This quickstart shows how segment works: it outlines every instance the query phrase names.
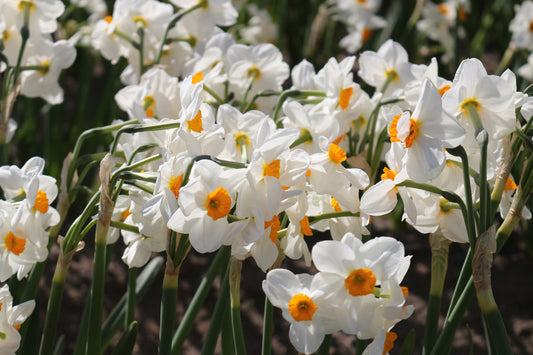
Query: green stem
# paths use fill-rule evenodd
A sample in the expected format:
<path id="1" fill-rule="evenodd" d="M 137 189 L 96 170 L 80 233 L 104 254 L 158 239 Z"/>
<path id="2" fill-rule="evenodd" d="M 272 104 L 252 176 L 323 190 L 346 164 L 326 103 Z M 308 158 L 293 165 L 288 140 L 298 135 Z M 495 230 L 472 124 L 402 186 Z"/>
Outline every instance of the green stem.
<path id="1" fill-rule="evenodd" d="M 221 341 L 222 355 L 235 355 L 235 350 L 233 341 L 231 316 L 230 312 L 226 311 L 221 332 Z M 231 308 L 230 305 L 229 294 L 228 296 L 228 302 L 225 307 Z M 229 279 L 228 284 L 229 286 Z"/>
<path id="2" fill-rule="evenodd" d="M 221 282 L 221 287 L 219 292 L 219 296 L 215 305 L 208 330 L 201 351 L 201 355 L 210 355 L 214 354 L 215 349 L 219 335 L 221 331 L 223 322 L 225 318 L 228 314 L 227 307 L 229 300 L 229 267 L 226 267 L 223 278 Z"/>
<path id="3" fill-rule="evenodd" d="M 478 301 L 483 317 L 485 328 L 485 334 L 493 354 L 513 354 L 505 327 L 492 292 L 491 273 L 493 258 L 497 248 L 495 237 L 496 227 L 492 226 L 478 238 L 478 242 L 475 249 L 472 265 L 474 284 Z"/>
<path id="4" fill-rule="evenodd" d="M 242 266 L 242 261 L 232 257 L 230 267 L 230 288 L 231 310 L 231 316 L 233 337 L 236 355 L 245 355 L 246 351 L 240 313 L 240 282 Z"/>
<path id="5" fill-rule="evenodd" d="M 129 231 L 135 233 L 140 234 L 139 228 L 137 226 L 131 225 L 118 221 L 111 220 L 110 222 L 110 226 L 116 228 L 123 230 Z M 129 325 L 131 322 L 128 323 L 128 324 Z"/>
<path id="6" fill-rule="evenodd" d="M 105 266 L 106 256 L 106 241 L 109 224 L 105 225 L 98 221 L 96 229 L 96 240 L 93 270 L 93 281 L 91 287 L 91 301 L 89 321 L 89 329 L 87 347 L 87 355 L 99 355 L 101 352 L 101 332 L 103 312 L 104 291 L 106 270 Z"/>
<path id="7" fill-rule="evenodd" d="M 267 90 L 256 94 L 252 99 L 245 109 L 244 112 L 247 112 L 253 109 L 255 103 L 259 97 L 277 96 L 281 94 L 280 93 L 276 91 Z"/>
<path id="8" fill-rule="evenodd" d="M 30 33 L 29 26 L 29 18 L 32 4 L 29 2 L 23 2 L 19 3 L 23 6 L 23 18 L 24 20 L 23 25 L 20 31 L 21 36 L 22 40 L 17 59 L 16 65 L 13 73 L 12 80 L 12 85 L 15 86 L 17 82 L 21 67 L 22 60 L 27 42 L 29 38 Z"/>
<path id="9" fill-rule="evenodd" d="M 465 223 L 468 227 L 468 215 L 466 206 L 463 200 L 456 194 L 450 191 L 442 190 L 435 186 L 427 184 L 421 183 L 417 183 L 410 180 L 406 180 L 396 185 L 398 186 L 402 186 L 419 189 L 438 194 L 445 198 L 447 200 L 459 204 L 463 217 Z M 469 241 L 471 245 L 475 245 L 475 235 L 468 235 Z"/>
<path id="10" fill-rule="evenodd" d="M 224 102 L 215 92 L 204 84 L 203 87 L 204 90 L 216 100 L 218 104 L 223 104 Z"/>
<path id="11" fill-rule="evenodd" d="M 39 351 L 39 355 L 47 355 L 52 353 L 55 341 L 58 322 L 62 299 L 66 276 L 70 263 L 72 255 L 65 257 L 62 252 L 60 252 L 53 278 L 47 309 L 44 328 L 41 340 L 41 343 Z"/>
<path id="12" fill-rule="evenodd" d="M 430 237 L 430 242 L 432 254 L 430 291 L 427 310 L 425 331 L 424 336 L 424 341 L 423 354 L 430 354 L 437 337 L 438 324 L 442 299 L 443 288 L 447 269 L 448 259 L 448 252 L 449 242 L 442 236 L 438 234 L 432 234 Z"/>
<path id="13" fill-rule="evenodd" d="M 446 317 L 447 320 L 450 316 L 451 312 L 455 307 L 471 276 L 472 271 L 471 267 L 473 254 L 472 250 L 474 250 L 470 247 L 465 258 L 464 262 L 457 281 L 454 290 L 450 303 Z"/>
<path id="14" fill-rule="evenodd" d="M 515 54 L 517 49 L 516 46 L 511 43 L 510 43 L 504 54 L 502 59 L 499 64 L 496 70 L 496 75 L 501 75 L 503 72 L 508 66 Z"/>
<path id="15" fill-rule="evenodd" d="M 128 121 L 117 124 L 101 127 L 94 128 L 84 131 L 79 137 L 74 147 L 72 154 L 72 163 L 69 165 L 67 179 L 67 187 L 71 188 L 72 181 L 77 165 L 79 155 L 83 144 L 88 138 L 101 134 L 107 134 L 119 129 L 127 125 L 139 123 L 136 119 L 131 121 Z"/>
<path id="16" fill-rule="evenodd" d="M 127 294 L 124 294 L 113 310 L 111 312 L 102 326 L 102 348 L 106 349 L 114 336 L 120 329 L 124 323 L 126 311 Z M 160 272 L 161 267 L 164 262 L 164 258 L 160 256 L 157 256 L 150 261 L 144 268 L 137 279 L 136 284 L 136 299 L 138 303 L 146 294 L 156 279 L 156 275 Z"/>
<path id="17" fill-rule="evenodd" d="M 462 162 L 462 168 L 465 191 L 466 204 L 467 216 L 467 232 L 469 236 L 469 240 L 474 240 L 477 234 L 475 229 L 476 223 L 475 214 L 472 197 L 472 193 L 470 181 L 470 176 L 469 171 L 470 171 L 467 153 L 461 145 L 455 148 L 451 148 L 447 150 L 450 154 L 460 157 Z"/>
<path id="18" fill-rule="evenodd" d="M 215 278 L 222 266 L 228 262 L 231 250 L 229 246 L 224 246 L 219 251 L 212 263 L 206 275 L 203 279 L 190 303 L 177 331 L 172 340 L 172 348 L 171 353 L 174 355 L 178 355 L 188 335 L 196 317 L 211 288 Z"/>
<path id="19" fill-rule="evenodd" d="M 172 337 L 174 332 L 176 321 L 176 311 L 178 292 L 178 284 L 179 268 L 174 268 L 173 263 L 169 256 L 167 256 L 167 265 L 163 281 L 163 286 L 161 306 L 160 323 L 159 344 L 158 355 L 167 355 L 171 354 Z"/>
<path id="20" fill-rule="evenodd" d="M 207 0 L 202 0 L 195 5 L 188 9 L 183 10 L 177 13 L 168 24 L 166 28 L 156 57 L 153 63 L 155 65 L 159 64 L 162 56 L 164 47 L 166 43 L 170 29 L 175 26 L 178 21 L 184 16 L 192 12 L 197 9 L 201 8 L 207 4 Z"/>
<path id="21" fill-rule="evenodd" d="M 139 65 L 140 71 L 139 80 L 140 82 L 140 77 L 141 77 L 145 70 L 144 59 L 144 29 L 141 25 L 137 25 L 137 33 L 139 37 Z"/>
<path id="22" fill-rule="evenodd" d="M 437 340 L 431 354 L 436 355 L 448 354 L 452 344 L 456 329 L 462 317 L 474 295 L 475 291 L 474 290 L 472 277 L 470 277 L 458 300 L 456 305 L 450 313 L 450 317 L 445 320 L 442 331 Z"/>
<path id="23" fill-rule="evenodd" d="M 119 129 L 114 139 L 113 144 L 111 151 L 111 154 L 115 154 L 119 141 L 120 136 L 125 133 L 133 134 L 139 132 L 148 132 L 157 131 L 175 128 L 179 128 L 180 124 L 179 122 L 170 122 L 172 123 L 167 123 L 148 125 L 138 124 L 132 125 L 129 127 L 123 127 Z"/>
<path id="24" fill-rule="evenodd" d="M 261 355 L 271 355 L 271 347 L 273 327 L 273 305 L 265 295 L 265 301 L 263 317 L 264 317 L 263 322 L 263 331 L 262 348 Z"/>
<path id="25" fill-rule="evenodd" d="M 279 112 L 285 100 L 290 97 L 298 97 L 302 96 L 304 97 L 313 96 L 324 97 L 326 96 L 324 92 L 316 91 L 303 91 L 295 89 L 290 89 L 292 90 L 287 90 L 282 92 L 276 104 L 273 116 L 273 119 L 277 124 Z"/>

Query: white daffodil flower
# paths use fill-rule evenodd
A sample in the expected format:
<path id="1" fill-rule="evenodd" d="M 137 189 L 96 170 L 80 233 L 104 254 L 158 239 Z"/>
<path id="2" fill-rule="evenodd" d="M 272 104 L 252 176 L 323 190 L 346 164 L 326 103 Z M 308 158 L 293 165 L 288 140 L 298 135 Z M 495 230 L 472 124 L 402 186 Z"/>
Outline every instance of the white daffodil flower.
<path id="1" fill-rule="evenodd" d="M 276 269 L 269 272 L 263 282 L 263 289 L 272 304 L 282 310 L 283 317 L 290 323 L 289 337 L 291 342 L 298 352 L 306 354 L 314 353 L 322 342 L 326 334 L 330 334 L 338 330 L 331 305 L 328 299 L 328 291 L 331 287 L 310 275 L 306 274 L 295 275 L 290 271 L 283 269 Z"/>
<path id="2" fill-rule="evenodd" d="M 422 93 L 411 116 L 408 112 L 395 117 L 389 128 L 390 142 L 402 142 L 406 148 L 405 163 L 407 173 L 412 180 L 419 182 L 426 182 L 437 177 L 443 170 L 446 160 L 445 148 L 451 148 L 460 144 L 464 138 L 464 130 L 454 118 L 442 111 L 441 98 L 438 91 L 427 78 L 423 84 Z"/>

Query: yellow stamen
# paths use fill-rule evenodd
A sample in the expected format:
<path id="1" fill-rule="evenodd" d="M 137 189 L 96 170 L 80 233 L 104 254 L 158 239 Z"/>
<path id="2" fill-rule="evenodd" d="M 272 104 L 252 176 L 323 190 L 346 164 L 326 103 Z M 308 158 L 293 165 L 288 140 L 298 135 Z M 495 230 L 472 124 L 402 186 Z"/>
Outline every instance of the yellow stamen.
<path id="1" fill-rule="evenodd" d="M 465 100 L 464 100 L 460 106 L 462 113 L 467 114 L 468 114 L 465 108 L 465 106 L 470 104 L 474 104 L 475 107 L 478 112 L 481 106 L 477 100 L 476 98 L 470 98 Z"/>
<path id="2" fill-rule="evenodd" d="M 271 221 L 268 221 L 264 223 L 264 228 L 265 230 L 271 227 L 269 237 L 274 244 L 277 240 L 277 232 L 281 230 L 281 226 L 280 221 L 278 215 L 275 215 L 272 219 Z"/>
<path id="3" fill-rule="evenodd" d="M 398 173 L 394 171 L 389 169 L 386 167 L 384 167 L 383 172 L 383 173 L 381 176 L 381 180 L 389 179 L 393 181 L 394 181 L 397 174 Z"/>
<path id="4" fill-rule="evenodd" d="M 276 159 L 269 164 L 263 164 L 263 176 L 272 176 L 278 179 L 280 178 L 280 159 Z"/>
<path id="5" fill-rule="evenodd" d="M 198 71 L 192 78 L 192 84 L 196 84 L 203 80 L 203 73 L 202 71 Z"/>
<path id="6" fill-rule="evenodd" d="M 352 296 L 361 296 L 374 293 L 374 289 L 376 282 L 376 278 L 370 269 L 364 268 L 353 270 L 346 278 L 345 281 L 345 287 Z"/>
<path id="7" fill-rule="evenodd" d="M 517 185 L 516 184 L 511 178 L 512 177 L 508 177 L 507 181 L 506 182 L 504 190 L 509 191 L 517 189 Z"/>
<path id="8" fill-rule="evenodd" d="M 240 132 L 235 134 L 235 140 L 237 147 L 243 146 L 248 146 L 250 143 L 248 136 L 244 133 L 240 133 Z"/>
<path id="9" fill-rule="evenodd" d="M 439 203 L 440 213 L 445 214 L 449 214 L 447 213 L 451 212 L 452 208 L 449 201 L 447 199 L 443 198 L 439 200 Z"/>
<path id="10" fill-rule="evenodd" d="M 18 6 L 20 10 L 24 10 L 25 7 L 29 5 L 30 11 L 33 11 L 35 7 L 33 1 L 23 0 L 24 1 L 19 1 Z"/>
<path id="11" fill-rule="evenodd" d="M 248 78 L 253 77 L 253 79 L 254 81 L 259 79 L 262 75 L 260 70 L 256 66 L 252 66 L 248 71 Z"/>
<path id="12" fill-rule="evenodd" d="M 304 216 L 304 218 L 303 219 L 299 221 L 302 233 L 305 236 L 312 236 L 313 234 L 313 233 L 310 227 L 309 220 L 308 216 Z"/>
<path id="13" fill-rule="evenodd" d="M 328 155 L 330 159 L 330 160 L 337 164 L 339 164 L 347 159 L 345 152 L 337 145 L 333 143 L 329 146 Z"/>
<path id="14" fill-rule="evenodd" d="M 130 207 L 129 206 L 126 210 L 121 213 L 120 218 L 122 222 L 124 222 L 128 216 L 132 214 L 130 211 Z"/>
<path id="15" fill-rule="evenodd" d="M 4 245 L 7 250 L 18 256 L 25 250 L 26 239 L 16 237 L 11 231 L 4 237 Z"/>
<path id="16" fill-rule="evenodd" d="M 43 190 L 39 190 L 36 197 L 34 207 L 33 205 L 34 210 L 38 211 L 43 214 L 45 214 L 48 210 L 49 206 L 49 202 L 46 194 Z"/>
<path id="17" fill-rule="evenodd" d="M 393 69 L 390 69 L 385 72 L 386 77 L 391 77 L 392 82 L 396 82 L 400 79 L 399 78 L 397 71 Z"/>
<path id="18" fill-rule="evenodd" d="M 450 85 L 446 85 L 444 86 L 438 90 L 441 97 L 445 94 L 444 93 L 448 91 L 451 87 Z"/>
<path id="19" fill-rule="evenodd" d="M 388 353 L 394 347 L 394 343 L 397 338 L 397 334 L 393 332 L 387 332 L 382 355 L 384 355 Z"/>
<path id="20" fill-rule="evenodd" d="M 18 331 L 20 330 L 21 326 L 21 324 L 17 324 L 12 327 Z"/>
<path id="21" fill-rule="evenodd" d="M 397 126 L 399 119 L 402 116 L 400 115 L 395 115 L 393 119 L 389 128 L 390 141 L 393 142 L 400 142 L 402 141 L 398 138 L 397 137 L 398 133 Z"/>
<path id="22" fill-rule="evenodd" d="M 311 171 L 309 168 L 305 175 L 305 177 L 310 177 L 311 173 Z"/>
<path id="23" fill-rule="evenodd" d="M 318 308 L 311 298 L 301 293 L 292 297 L 289 302 L 288 307 L 289 311 L 292 316 L 297 322 L 302 321 L 308 321 L 312 320 L 313 315 Z"/>
<path id="24" fill-rule="evenodd" d="M 11 35 L 7 30 L 4 30 L 2 33 L 2 40 L 5 42 L 7 42 L 9 39 Z"/>
<path id="25" fill-rule="evenodd" d="M 113 19 L 112 16 L 108 16 L 110 15 L 106 16 L 105 15 L 104 19 L 107 23 L 111 23 Z"/>
<path id="26" fill-rule="evenodd" d="M 146 28 L 148 25 L 147 21 L 141 16 L 134 16 L 133 18 L 133 22 L 137 25 Z"/>
<path id="27" fill-rule="evenodd" d="M 201 133 L 203 129 L 202 122 L 202 115 L 200 110 L 199 110 L 196 116 L 191 120 L 187 122 L 187 126 L 189 130 L 194 131 L 198 133 Z"/>
<path id="28" fill-rule="evenodd" d="M 342 110 L 346 109 L 350 101 L 351 96 L 353 95 L 353 91 L 354 91 L 352 87 L 348 87 L 348 88 L 343 89 L 340 91 L 338 103 L 340 106 Z"/>
<path id="29" fill-rule="evenodd" d="M 43 76 L 44 76 L 49 73 L 50 67 L 50 61 L 48 60 L 46 60 L 39 63 L 39 67 L 42 67 L 37 71 Z"/>
<path id="30" fill-rule="evenodd" d="M 220 187 L 208 194 L 206 201 L 205 206 L 207 210 L 207 215 L 216 220 L 220 218 L 226 217 L 229 213 L 231 209 L 231 198 L 228 192 L 222 187 Z"/>
<path id="31" fill-rule="evenodd" d="M 406 147 L 407 148 L 411 147 L 415 138 L 417 137 L 418 133 L 418 128 L 417 121 L 411 118 L 410 121 L 410 129 L 408 137 L 407 136 L 404 142 Z"/>
<path id="32" fill-rule="evenodd" d="M 182 175 L 175 177 L 171 177 L 170 181 L 169 179 L 168 187 L 173 193 L 176 198 L 178 198 L 180 189 L 183 181 L 184 174 L 180 174 Z"/>
<path id="33" fill-rule="evenodd" d="M 335 198 L 332 197 L 331 200 L 331 206 L 334 208 L 335 212 L 342 212 L 342 210 L 338 202 Z"/>
<path id="34" fill-rule="evenodd" d="M 201 7 L 199 7 L 203 10 L 204 10 L 208 9 L 209 5 L 209 0 L 198 0 L 197 4 L 203 3 L 201 2 L 205 1 Z"/>

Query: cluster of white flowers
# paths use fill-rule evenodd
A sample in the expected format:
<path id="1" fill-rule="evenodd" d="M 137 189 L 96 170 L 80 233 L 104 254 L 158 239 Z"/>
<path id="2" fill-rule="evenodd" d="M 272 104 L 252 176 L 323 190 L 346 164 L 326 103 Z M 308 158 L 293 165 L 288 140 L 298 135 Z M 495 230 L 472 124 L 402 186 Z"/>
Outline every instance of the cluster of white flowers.
<path id="1" fill-rule="evenodd" d="M 18 331 L 23 323 L 29 316 L 32 312 L 35 306 L 35 301 L 32 300 L 13 306 L 13 299 L 7 285 L 4 285 L 0 290 L 0 349 L 2 353 L 7 355 L 14 354 L 19 347 L 21 337 Z"/>
<path id="2" fill-rule="evenodd" d="M 8 280 L 11 276 L 16 274 L 19 280 L 25 277 L 37 262 L 44 261 L 48 255 L 48 229 L 59 222 L 59 214 L 50 204 L 54 202 L 58 192 L 55 179 L 49 176 L 43 175 L 44 163 L 43 158 L 33 157 L 21 169 L 16 166 L 0 166 L 0 186 L 4 194 L 5 200 L 0 200 L 0 283 Z"/>
<path id="3" fill-rule="evenodd" d="M 343 23 L 346 27 L 348 33 L 339 43 L 340 47 L 352 54 L 358 51 L 362 46 L 371 36 L 373 31 L 383 28 L 387 23 L 385 19 L 376 14 L 379 9 L 381 4 L 381 0 L 360 1 L 342 0 L 327 0 L 330 6 L 329 10 L 333 18 Z"/>
<path id="4" fill-rule="evenodd" d="M 454 59 L 455 55 L 455 36 L 464 37 L 464 34 L 458 26 L 458 19 L 462 22 L 466 21 L 470 3 L 464 0 L 448 0 L 437 4 L 431 1 L 425 2 L 422 12 L 422 19 L 418 21 L 416 25 L 418 30 L 427 35 L 430 39 L 439 43 L 443 48 L 444 53 L 441 58 L 443 62 L 447 63 Z M 456 29 L 459 33 L 455 34 Z"/>
<path id="5" fill-rule="evenodd" d="M 347 233 L 340 241 L 321 241 L 313 248 L 312 259 L 319 271 L 316 275 L 303 274 L 295 275 L 286 269 L 276 269 L 269 272 L 263 284 L 264 291 L 274 306 L 281 308 L 283 317 L 291 323 L 289 334 L 292 343 L 299 352 L 307 354 L 315 352 L 323 341 L 325 335 L 341 330 L 347 334 L 354 334 L 359 339 L 374 339 L 362 354 L 387 354 L 392 348 L 397 335 L 389 330 L 398 322 L 410 316 L 414 310 L 414 306 L 404 306 L 407 288 L 399 286 L 410 265 L 410 257 L 404 256 L 404 249 L 401 243 L 390 237 L 378 237 L 363 243 L 351 233 Z"/>
<path id="6" fill-rule="evenodd" d="M 8 61 L 8 65 L 13 66 L 17 65 L 23 38 L 27 37 L 26 47 L 20 62 L 21 70 L 21 83 L 20 94 L 29 97 L 40 97 L 52 104 L 60 104 L 63 100 L 63 91 L 58 82 L 58 78 L 62 70 L 71 66 L 76 58 L 76 51 L 73 45 L 65 40 L 53 41 L 50 34 L 56 31 L 57 27 L 56 19 L 64 13 L 64 4 L 59 0 L 36 0 L 32 1 L 2 0 L 0 4 L 0 29 L 3 45 L 3 53 Z M 0 71 L 6 70 L 6 63 L 1 62 Z"/>
<path id="7" fill-rule="evenodd" d="M 533 1 L 528 0 L 520 4 L 515 6 L 515 16 L 510 24 L 510 30 L 512 34 L 511 44 L 515 46 L 519 49 L 527 50 L 530 53 L 528 57 L 527 63 L 522 66 L 518 69 L 518 74 L 530 81 L 533 81 Z"/>
<path id="8" fill-rule="evenodd" d="M 171 0 L 172 4 L 153 0 L 116 0 L 112 15 L 96 20 L 90 38 L 93 47 L 112 63 L 126 57 L 128 65 L 120 77 L 126 86 L 114 96 L 119 107 L 145 131 L 121 134 L 113 148 L 124 153 L 125 165 L 158 155 L 133 174 L 138 180 L 122 185 L 111 220 L 132 228 L 111 229 L 107 241 L 114 244 L 121 233 L 126 247 L 123 259 L 131 268 L 146 265 L 152 253 L 165 251 L 170 231 L 188 235 L 191 246 L 200 253 L 214 252 L 224 245 L 231 246 L 232 257 L 241 260 L 252 256 L 263 272 L 273 268 L 283 255 L 317 266 L 317 275 L 295 275 L 281 268 L 269 271 L 262 287 L 273 304 L 283 310 L 283 316 L 291 323 L 290 340 L 301 353 L 315 352 L 326 334 L 341 330 L 362 339 L 374 339 L 365 354 L 386 354 L 391 348 L 395 335 L 389 331 L 397 322 L 410 316 L 413 308 L 405 305 L 406 291 L 399 286 L 411 262 L 401 243 L 389 237 L 379 237 L 363 243 L 371 216 L 383 216 L 396 208 L 399 193 L 404 207 L 404 220 L 422 233 L 438 232 L 453 242 L 469 242 L 466 222 L 458 204 L 438 194 L 413 187 L 426 184 L 476 202 L 482 193 L 474 177 L 482 175 L 493 185 L 504 150 L 504 139 L 517 128 L 516 112 L 521 110 L 524 120 L 531 120 L 533 100 L 517 90 L 516 77 L 509 69 L 500 76 L 488 75 L 479 59 L 464 59 L 451 82 L 439 76 L 436 58 L 428 65 L 412 65 L 403 46 L 389 39 L 376 51 L 367 51 L 338 61 L 333 57 L 318 71 L 305 59 L 290 70 L 279 49 L 268 43 L 244 45 L 218 27 L 234 25 L 238 15 L 230 0 Z M 0 185 L 7 201 L 0 201 L 1 225 L 0 256 L 0 283 L 16 273 L 19 279 L 25 277 L 34 264 L 47 258 L 47 229 L 59 222 L 59 215 L 50 205 L 58 194 L 54 179 L 43 175 L 44 160 L 34 157 L 21 169 L 14 166 L 0 167 Z M 4 31 L 4 53 L 10 62 L 16 60 L 26 16 L 30 35 L 22 65 L 36 67 L 22 74 L 22 93 L 57 103 L 63 98 L 56 79 L 61 69 L 74 61 L 74 49 L 64 41 L 51 42 L 46 34 L 55 30 L 64 5 L 57 1 L 3 1 L 0 29 Z M 349 26 L 349 35 L 339 43 L 350 52 L 356 52 L 374 29 L 384 26 L 384 20 L 376 15 L 381 1 L 331 0 L 334 16 Z M 424 20 L 418 25 L 448 46 L 449 28 L 465 9 L 459 0 L 426 7 Z M 461 144 L 471 165 L 471 191 L 465 190 L 461 159 L 449 153 Z M 251 44 L 264 35 L 274 35 L 257 29 L 270 22 L 258 11 L 257 27 L 240 33 Z M 329 231 L 333 240 L 320 242 L 310 251 L 304 238 L 314 231 Z M 507 213 L 516 184 L 510 176 L 499 208 L 502 215 Z M 486 171 L 480 171 L 484 157 L 480 143 L 480 130 L 488 138 Z M 353 79 L 357 59 L 359 77 L 374 89 L 370 96 Z M 373 184 L 382 159 L 386 162 L 379 183 Z M 283 92 L 283 85 L 290 76 L 293 87 Z M 517 19 L 515 28 L 530 20 Z"/>

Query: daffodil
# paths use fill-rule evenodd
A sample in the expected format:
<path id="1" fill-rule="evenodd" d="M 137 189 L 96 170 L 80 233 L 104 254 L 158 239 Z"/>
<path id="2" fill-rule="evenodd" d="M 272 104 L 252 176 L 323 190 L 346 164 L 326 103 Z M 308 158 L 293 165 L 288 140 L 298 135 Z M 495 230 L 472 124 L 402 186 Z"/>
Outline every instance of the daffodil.
<path id="1" fill-rule="evenodd" d="M 24 15 L 25 11 L 29 11 L 29 27 L 30 35 L 35 35 L 37 38 L 43 34 L 48 34 L 54 32 L 57 28 L 57 18 L 64 12 L 65 6 L 60 0 L 33 0 L 29 1 L 11 0 L 2 1 L 1 7 L 3 15 L 8 18 L 14 19 L 18 28 L 21 29 L 24 24 Z"/>
<path id="2" fill-rule="evenodd" d="M 129 85 L 120 90 L 115 96 L 115 100 L 120 108 L 128 113 L 130 119 L 137 119 L 142 123 L 147 118 L 164 118 L 177 119 L 180 111 L 180 100 L 178 79 L 169 75 L 161 69 L 157 68 L 152 68 L 142 75 L 140 83 L 136 85 Z"/>
<path id="3" fill-rule="evenodd" d="M 48 255 L 47 243 L 48 239 L 46 231 L 42 227 L 36 228 L 35 224 L 26 225 L 29 211 L 21 215 L 17 218 L 14 218 L 17 211 L 15 207 L 9 203 L 4 201 L 0 201 L 0 282 L 3 282 L 16 273 L 19 280 L 26 276 L 35 264 L 45 260 Z"/>
<path id="4" fill-rule="evenodd" d="M 515 16 L 512 20 L 510 24 L 510 30 L 512 34 L 511 43 L 515 45 L 516 47 L 526 49 L 533 52 L 533 5 L 533 1 L 528 0 L 519 5 L 515 5 Z"/>
<path id="5" fill-rule="evenodd" d="M 475 127 L 467 111 L 467 106 L 473 107 L 478 113 L 482 126 L 494 140 L 500 139 L 514 130 L 516 120 L 514 103 L 512 99 L 515 93 L 506 81 L 500 77 L 492 75 L 488 75 L 482 63 L 477 59 L 472 58 L 464 60 L 457 70 L 451 88 L 442 96 L 442 105 L 444 110 L 452 114 L 457 116 L 458 120 L 468 132 L 472 132 L 466 136 L 474 136 L 474 128 L 476 131 L 480 128 Z"/>
<path id="6" fill-rule="evenodd" d="M 32 300 L 24 302 L 15 306 L 13 304 L 13 298 L 9 290 L 8 285 L 4 285 L 0 290 L 0 347 L 2 354 L 9 355 L 14 355 L 19 348 L 21 337 L 18 331 L 23 323 L 32 313 L 35 307 L 35 301 Z"/>
<path id="7" fill-rule="evenodd" d="M 446 159 L 445 148 L 455 147 L 461 143 L 464 137 L 464 130 L 455 119 L 442 111 L 441 98 L 438 91 L 427 78 L 423 84 L 422 93 L 412 115 L 406 112 L 399 116 L 395 117 L 389 128 L 389 133 L 392 142 L 402 142 L 406 152 L 404 159 L 407 173 L 412 180 L 419 182 L 425 182 L 438 176 L 443 169 Z"/>
<path id="8" fill-rule="evenodd" d="M 147 204 L 151 195 L 138 189 L 130 191 L 129 196 L 131 200 L 129 211 L 124 214 L 125 218 L 124 223 L 137 226 L 139 229 L 139 233 L 126 230 L 122 230 L 122 235 L 126 248 L 121 259 L 130 267 L 141 267 L 147 263 L 153 251 L 154 252 L 160 252 L 165 250 L 167 242 L 167 230 L 161 214 L 158 208 L 151 208 L 153 205 Z"/>
<path id="9" fill-rule="evenodd" d="M 276 269 L 269 272 L 263 282 L 263 289 L 272 304 L 276 307 L 281 309 L 283 317 L 290 323 L 289 336 L 291 342 L 298 352 L 308 354 L 314 353 L 323 341 L 325 335 L 339 330 L 331 310 L 332 306 L 327 297 L 330 286 L 307 274 L 295 275 L 286 269 Z"/>
<path id="10" fill-rule="evenodd" d="M 389 294 L 393 288 L 399 289 L 399 284 L 402 280 L 410 263 L 410 257 L 404 256 L 403 244 L 390 237 L 378 237 L 364 243 L 348 232 L 340 241 L 321 241 L 313 247 L 312 254 L 313 261 L 320 272 L 316 277 L 327 283 L 343 300 L 336 312 L 338 321 L 341 329 L 348 334 L 361 334 L 374 323 L 374 310 L 385 306 L 389 300 L 385 295 Z M 399 306 L 403 305 L 402 299 Z M 380 295 L 376 298 L 375 294 Z"/>
<path id="11" fill-rule="evenodd" d="M 359 60 L 360 68 L 358 74 L 365 82 L 381 91 L 385 90 L 384 94 L 389 94 L 398 90 L 402 90 L 406 83 L 414 79 L 411 69 L 411 63 L 408 62 L 408 56 L 406 51 L 400 44 L 389 39 L 378 49 L 378 52 L 366 51 L 361 54 Z M 385 88 L 386 82 L 388 86 Z"/>
<path id="12" fill-rule="evenodd" d="M 189 15 L 197 21 L 200 22 L 213 25 L 226 26 L 231 26 L 236 22 L 238 14 L 231 1 L 232 0 L 200 0 L 205 3 L 200 8 Z M 201 2 L 197 0 L 172 0 L 171 2 L 175 5 L 182 8 L 189 8 Z"/>
<path id="13" fill-rule="evenodd" d="M 30 97 L 40 97 L 53 105 L 63 102 L 63 91 L 58 82 L 58 78 L 62 70 L 71 66 L 75 60 L 76 54 L 76 50 L 69 42 L 62 40 L 54 42 L 45 39 L 29 43 L 25 55 L 27 57 L 25 64 L 29 66 L 36 66 L 37 70 L 31 70 L 22 72 L 21 77 L 21 94 Z"/>
<path id="14" fill-rule="evenodd" d="M 243 172 L 238 169 L 225 169 L 210 160 L 203 160 L 195 163 L 188 183 L 180 189 L 178 200 L 180 208 L 172 216 L 167 224 L 170 229 L 180 233 L 188 233 L 191 244 L 194 249 L 202 253 L 215 251 L 223 245 L 228 244 L 232 236 L 236 235 L 245 225 L 239 222 L 229 223 L 228 216 L 235 203 L 236 188 L 243 178 Z"/>

